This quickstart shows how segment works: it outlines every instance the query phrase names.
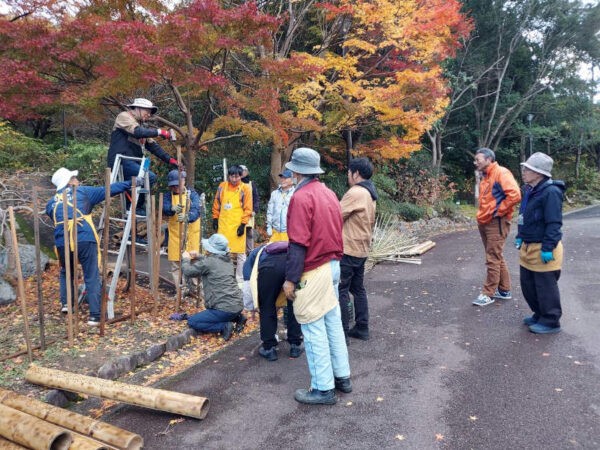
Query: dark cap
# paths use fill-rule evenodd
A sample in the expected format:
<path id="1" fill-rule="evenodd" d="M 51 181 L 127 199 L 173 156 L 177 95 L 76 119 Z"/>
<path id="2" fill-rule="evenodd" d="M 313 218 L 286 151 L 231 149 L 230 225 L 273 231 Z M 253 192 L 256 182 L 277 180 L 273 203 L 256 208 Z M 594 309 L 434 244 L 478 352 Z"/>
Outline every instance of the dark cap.
<path id="1" fill-rule="evenodd" d="M 290 169 L 285 169 L 283 172 L 278 175 L 279 177 L 284 178 L 292 178 L 292 171 L 288 170 Z"/>

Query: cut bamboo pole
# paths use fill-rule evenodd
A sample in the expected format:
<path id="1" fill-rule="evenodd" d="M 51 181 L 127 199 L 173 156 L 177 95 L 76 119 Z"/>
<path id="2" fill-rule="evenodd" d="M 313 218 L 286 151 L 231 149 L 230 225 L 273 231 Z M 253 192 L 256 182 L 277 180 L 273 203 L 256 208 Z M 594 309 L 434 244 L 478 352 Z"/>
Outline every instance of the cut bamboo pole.
<path id="1" fill-rule="evenodd" d="M 203 397 L 141 386 L 130 385 L 125 383 L 86 376 L 38 366 L 32 364 L 27 371 L 25 377 L 27 381 L 45 386 L 86 394 L 148 408 L 201 419 L 205 418 L 209 408 L 209 400 Z"/>
<path id="2" fill-rule="evenodd" d="M 39 217 L 38 212 L 39 208 L 38 193 L 38 188 L 36 185 L 33 189 L 33 206 L 34 212 L 33 216 L 34 222 L 34 238 L 36 262 L 36 278 L 38 302 L 38 315 L 40 334 L 40 348 L 45 351 L 46 348 L 45 332 L 44 311 L 43 301 L 42 278 L 41 263 L 40 244 L 39 221 Z"/>
<path id="3" fill-rule="evenodd" d="M 184 250 L 183 223 L 179 221 L 178 226 L 179 253 L 178 262 L 179 266 L 177 286 L 176 289 L 176 304 L 175 311 L 179 313 L 182 299 L 182 283 L 183 279 L 182 268 L 182 254 Z M 177 145 L 178 178 L 178 204 L 183 208 L 182 197 L 184 184 L 182 175 L 181 156 L 181 146 Z M 173 239 L 173 236 L 169 236 L 169 239 Z"/>
<path id="4" fill-rule="evenodd" d="M 72 433 L 72 442 L 70 446 L 69 445 L 69 450 L 114 450 L 116 447 L 109 446 L 104 443 L 98 441 L 86 436 L 81 435 L 76 433 Z"/>
<path id="5" fill-rule="evenodd" d="M 161 259 L 160 254 L 160 250 L 162 242 L 161 237 L 162 219 L 164 199 L 163 193 L 159 193 L 158 201 L 157 222 L 156 226 L 157 232 L 157 253 L 156 257 L 157 261 L 154 274 L 155 278 L 156 293 L 153 296 L 153 314 L 156 318 L 158 304 L 157 300 L 158 296 L 158 289 L 160 277 Z"/>
<path id="6" fill-rule="evenodd" d="M 21 309 L 23 318 L 25 339 L 29 362 L 32 362 L 33 358 L 32 353 L 32 347 L 28 322 L 27 305 L 26 307 L 25 291 L 21 266 L 17 235 L 16 234 L 16 229 L 13 206 L 9 206 L 9 218 L 11 229 L 11 233 L 13 248 L 15 255 L 15 264 L 18 282 L 17 287 L 18 296 L 20 299 Z"/>
<path id="7" fill-rule="evenodd" d="M 74 345 L 73 329 L 72 325 L 73 321 L 72 308 L 72 304 L 73 296 L 71 278 L 70 238 L 68 227 L 68 208 L 67 201 L 68 201 L 66 189 L 64 189 L 62 194 L 63 210 L 63 225 L 64 247 L 64 260 L 66 276 L 66 282 L 67 310 L 68 308 L 67 317 L 67 327 L 69 348 Z"/>
<path id="8" fill-rule="evenodd" d="M 78 267 L 79 263 L 78 254 L 78 224 L 77 220 L 78 216 L 77 197 L 77 185 L 73 185 L 72 189 L 73 201 L 73 226 L 71 232 L 73 236 L 73 250 L 72 248 L 73 256 L 72 279 L 73 292 L 72 292 L 74 320 L 73 325 L 74 335 L 78 335 L 79 331 L 79 311 L 78 307 L 79 291 L 79 280 Z"/>
<path id="9" fill-rule="evenodd" d="M 0 437 L 0 448 L 4 450 L 22 450 L 27 448 L 20 445 Z"/>
<path id="10" fill-rule="evenodd" d="M 49 422 L 93 439 L 104 442 L 112 446 L 129 450 L 137 450 L 143 448 L 143 439 L 139 435 L 98 420 L 33 399 L 16 393 L 11 391 L 0 388 L 0 404 L 4 405 Z"/>
<path id="11" fill-rule="evenodd" d="M 131 253 L 130 266 L 130 288 L 129 292 L 130 304 L 130 320 L 133 325 L 135 322 L 136 288 L 136 251 L 137 229 L 136 213 L 137 209 L 137 194 L 136 177 L 132 177 L 131 182 L 131 193 L 132 197 L 131 202 L 131 242 L 130 249 Z"/>
<path id="12" fill-rule="evenodd" d="M 68 449 L 72 441 L 72 437 L 71 433 L 57 426 L 30 415 L 4 405 L 0 405 L 0 435 L 11 441 L 32 449 L 57 450 L 64 450 Z"/>

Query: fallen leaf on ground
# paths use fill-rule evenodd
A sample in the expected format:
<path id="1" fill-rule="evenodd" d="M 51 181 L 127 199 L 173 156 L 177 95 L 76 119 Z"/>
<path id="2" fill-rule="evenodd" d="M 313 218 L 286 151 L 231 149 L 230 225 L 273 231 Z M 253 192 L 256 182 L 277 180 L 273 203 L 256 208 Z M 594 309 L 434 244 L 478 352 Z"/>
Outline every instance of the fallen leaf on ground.
<path id="1" fill-rule="evenodd" d="M 435 437 L 436 439 L 436 441 L 442 441 L 444 439 L 444 435 L 440 434 L 441 433 L 436 433 Z"/>
<path id="2" fill-rule="evenodd" d="M 399 434 L 395 436 L 395 439 L 402 441 L 405 440 L 405 436 L 400 434 Z"/>
<path id="3" fill-rule="evenodd" d="M 376 399 L 377 402 L 382 402 L 384 400 L 383 397 L 378 396 Z"/>

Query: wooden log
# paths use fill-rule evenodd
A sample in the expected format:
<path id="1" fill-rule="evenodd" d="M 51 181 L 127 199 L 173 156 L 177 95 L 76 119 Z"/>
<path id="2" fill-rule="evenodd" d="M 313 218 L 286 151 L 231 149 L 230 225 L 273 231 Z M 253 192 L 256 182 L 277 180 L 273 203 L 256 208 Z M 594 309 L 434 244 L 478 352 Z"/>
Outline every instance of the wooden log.
<path id="1" fill-rule="evenodd" d="M 142 437 L 136 434 L 101 421 L 30 398 L 5 389 L 0 388 L 0 404 L 4 405 L 49 422 L 80 434 L 108 444 L 115 447 L 130 450 L 137 450 L 143 448 L 143 441 Z M 74 444 L 77 439 L 74 436 Z"/>
<path id="2" fill-rule="evenodd" d="M 33 358 L 32 350 L 32 346 L 29 329 L 27 309 L 26 304 L 25 291 L 20 259 L 14 214 L 13 207 L 9 206 L 9 220 L 11 228 L 11 233 L 13 249 L 15 254 L 15 263 L 18 283 L 17 286 L 17 291 L 20 301 L 24 327 L 24 333 L 29 362 L 32 362 Z"/>
<path id="3" fill-rule="evenodd" d="M 4 450 L 22 450 L 27 448 L 20 445 L 0 437 L 0 448 Z"/>
<path id="4" fill-rule="evenodd" d="M 35 450 L 64 450 L 68 449 L 72 441 L 72 437 L 71 433 L 57 426 L 33 416 L 27 414 L 4 405 L 0 405 L 0 435 L 5 438 L 16 443 Z"/>
<path id="5" fill-rule="evenodd" d="M 196 418 L 203 419 L 209 411 L 209 400 L 203 397 L 141 386 L 129 385 L 129 384 L 66 372 L 55 369 L 45 368 L 31 364 L 24 377 L 29 382 L 46 386 L 118 401 L 134 405 Z"/>

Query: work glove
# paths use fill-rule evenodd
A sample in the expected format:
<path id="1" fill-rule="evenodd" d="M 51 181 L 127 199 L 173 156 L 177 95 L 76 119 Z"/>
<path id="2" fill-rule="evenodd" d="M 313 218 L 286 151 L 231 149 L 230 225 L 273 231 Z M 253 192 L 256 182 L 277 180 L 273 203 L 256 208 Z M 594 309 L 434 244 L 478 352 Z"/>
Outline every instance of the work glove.
<path id="1" fill-rule="evenodd" d="M 554 260 L 553 254 L 551 251 L 549 252 L 542 251 L 541 254 L 541 259 L 544 264 L 546 264 L 549 262 Z"/>
<path id="2" fill-rule="evenodd" d="M 157 129 L 158 135 L 165 139 L 172 140 L 170 141 L 175 141 L 176 139 L 175 132 L 171 129 L 172 130 L 159 129 L 161 128 Z"/>
<path id="3" fill-rule="evenodd" d="M 183 164 L 179 164 L 175 158 L 170 158 L 169 163 L 170 164 L 177 167 L 179 169 L 184 170 L 185 168 Z"/>
<path id="4" fill-rule="evenodd" d="M 269 237 L 271 237 L 273 233 L 272 229 L 271 227 L 267 227 L 266 232 Z"/>
<path id="5" fill-rule="evenodd" d="M 238 237 L 243 236 L 245 232 L 246 224 L 242 224 L 238 227 L 237 231 L 237 235 Z"/>
<path id="6" fill-rule="evenodd" d="M 177 214 L 177 218 L 178 222 L 188 222 L 189 220 L 189 215 L 182 212 L 181 212 Z"/>
<path id="7" fill-rule="evenodd" d="M 514 242 L 514 245 L 516 249 L 520 249 L 523 243 L 523 239 L 521 238 L 516 238 Z"/>
<path id="8" fill-rule="evenodd" d="M 212 226 L 214 231 L 217 231 L 218 229 L 218 218 L 213 218 Z"/>
<path id="9" fill-rule="evenodd" d="M 182 212 L 183 210 L 183 208 L 181 204 L 177 204 L 179 205 L 174 205 L 171 207 L 171 211 L 176 214 L 178 214 Z"/>

